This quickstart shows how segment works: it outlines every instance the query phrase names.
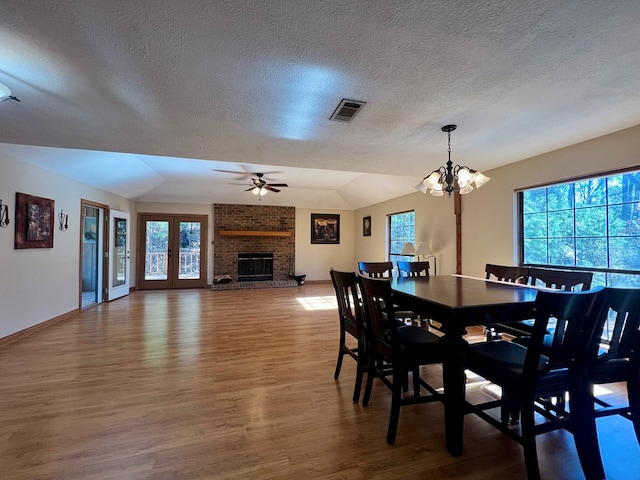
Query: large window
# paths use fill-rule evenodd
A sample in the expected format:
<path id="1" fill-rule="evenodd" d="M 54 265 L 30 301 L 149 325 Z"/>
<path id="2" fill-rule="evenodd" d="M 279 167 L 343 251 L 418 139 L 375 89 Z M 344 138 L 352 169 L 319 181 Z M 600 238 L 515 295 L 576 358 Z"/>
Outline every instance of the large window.
<path id="1" fill-rule="evenodd" d="M 519 192 L 520 216 L 520 261 L 525 265 L 582 269 L 595 272 L 592 285 L 629 286 L 640 287 L 640 171 L 616 174 L 527 190 Z"/>
<path id="2" fill-rule="evenodd" d="M 401 261 L 409 261 L 413 260 L 413 256 L 402 256 L 401 252 L 405 243 L 410 242 L 414 245 L 415 235 L 415 211 L 408 211 L 389 215 L 389 259 L 394 262 Z"/>

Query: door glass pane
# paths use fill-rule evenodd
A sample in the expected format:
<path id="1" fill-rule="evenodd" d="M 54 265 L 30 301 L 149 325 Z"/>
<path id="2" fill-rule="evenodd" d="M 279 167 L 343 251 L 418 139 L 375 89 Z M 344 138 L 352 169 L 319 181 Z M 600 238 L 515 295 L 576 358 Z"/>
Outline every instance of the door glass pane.
<path id="1" fill-rule="evenodd" d="M 200 278 L 200 254 L 201 232 L 201 226 L 200 222 L 180 222 L 179 231 L 179 253 L 180 259 L 178 279 L 196 279 Z"/>
<path id="2" fill-rule="evenodd" d="M 82 249 L 82 307 L 98 303 L 99 281 L 98 271 L 100 257 L 99 256 L 99 241 L 100 236 L 99 225 L 99 209 L 89 206 L 84 207 L 83 226 Z"/>
<path id="3" fill-rule="evenodd" d="M 169 235 L 169 221 L 146 221 L 146 241 L 145 264 L 145 280 L 166 280 L 168 276 Z"/>
<path id="4" fill-rule="evenodd" d="M 126 253 L 127 223 L 126 219 L 118 218 L 114 218 L 115 227 L 114 230 L 114 250 L 112 259 L 113 263 L 113 270 L 112 287 L 125 285 L 128 273 L 126 270 Z"/>

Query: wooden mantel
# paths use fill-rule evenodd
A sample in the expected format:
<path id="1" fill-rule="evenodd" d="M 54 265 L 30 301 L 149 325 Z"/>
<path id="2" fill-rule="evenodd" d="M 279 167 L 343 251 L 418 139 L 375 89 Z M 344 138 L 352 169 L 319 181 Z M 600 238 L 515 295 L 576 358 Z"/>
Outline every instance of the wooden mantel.
<path id="1" fill-rule="evenodd" d="M 234 230 L 222 230 L 218 232 L 220 236 L 242 236 L 265 237 L 290 237 L 293 233 L 289 231 L 256 231 Z"/>

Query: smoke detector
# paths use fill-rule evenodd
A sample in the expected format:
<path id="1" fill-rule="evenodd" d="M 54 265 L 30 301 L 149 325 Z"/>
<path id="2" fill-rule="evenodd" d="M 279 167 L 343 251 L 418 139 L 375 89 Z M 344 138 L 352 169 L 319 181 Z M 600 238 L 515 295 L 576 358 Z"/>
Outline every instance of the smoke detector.
<path id="1" fill-rule="evenodd" d="M 345 122 L 350 122 L 359 111 L 366 103 L 366 102 L 354 100 L 346 99 L 343 98 L 331 116 L 330 120 Z"/>

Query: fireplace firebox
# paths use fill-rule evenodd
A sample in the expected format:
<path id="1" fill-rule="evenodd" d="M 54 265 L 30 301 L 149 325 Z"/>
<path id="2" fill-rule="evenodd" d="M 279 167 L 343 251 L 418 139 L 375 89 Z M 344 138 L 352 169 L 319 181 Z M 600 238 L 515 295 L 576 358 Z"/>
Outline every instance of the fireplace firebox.
<path id="1" fill-rule="evenodd" d="M 273 253 L 238 253 L 238 281 L 269 281 L 273 280 Z"/>

